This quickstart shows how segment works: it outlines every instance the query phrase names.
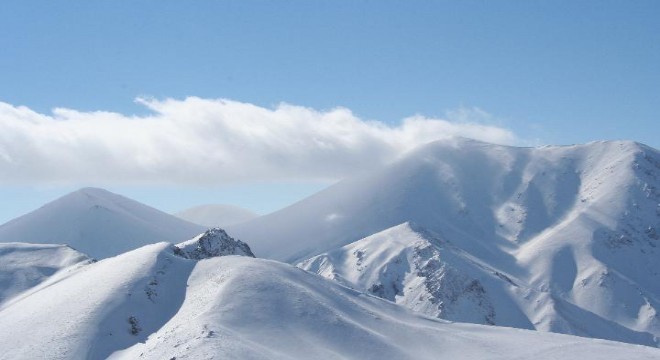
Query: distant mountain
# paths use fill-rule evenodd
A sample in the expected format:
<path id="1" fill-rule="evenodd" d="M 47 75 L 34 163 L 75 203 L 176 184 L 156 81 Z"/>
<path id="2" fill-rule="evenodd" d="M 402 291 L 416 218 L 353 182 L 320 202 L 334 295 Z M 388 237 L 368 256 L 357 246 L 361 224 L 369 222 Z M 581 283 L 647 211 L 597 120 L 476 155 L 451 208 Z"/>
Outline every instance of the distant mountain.
<path id="1" fill-rule="evenodd" d="M 354 359 L 476 359 L 497 357 L 547 359 L 657 359 L 660 355 L 660 350 L 648 347 L 505 328 L 449 323 L 420 316 L 389 302 L 354 291 L 286 264 L 243 256 L 212 257 L 197 261 L 178 256 L 172 244 L 158 243 L 82 267 L 60 281 L 43 287 L 0 311 L 0 358 L 5 359 L 190 359 L 211 358 L 244 359 L 322 359 L 331 358 Z"/>
<path id="2" fill-rule="evenodd" d="M 161 241 L 178 242 L 188 239 L 206 230 L 203 226 L 190 223 L 138 202 L 102 189 L 92 188 L 83 188 L 53 201 L 32 212 L 10 221 L 0 226 L 0 242 L 20 242 L 44 244 L 66 244 L 77 250 L 96 258 L 104 258 L 117 255 L 144 245 Z"/>
<path id="3" fill-rule="evenodd" d="M 428 144 L 378 171 L 346 180 L 280 211 L 229 228 L 230 233 L 249 243 L 255 255 L 295 263 L 323 253 L 331 254 L 338 248 L 403 223 L 412 222 L 433 233 L 485 268 L 506 276 L 519 287 L 517 301 L 539 300 L 538 305 L 525 315 L 530 321 L 525 326 L 554 332 L 579 333 L 647 344 L 646 338 L 660 337 L 660 192 L 660 156 L 657 150 L 635 142 L 619 141 L 596 142 L 584 145 L 525 148 L 501 146 L 458 138 Z M 619 329 L 598 335 L 564 319 L 589 320 L 590 328 Z M 517 323 L 522 316 L 498 313 L 495 323 Z"/>
<path id="4" fill-rule="evenodd" d="M 174 216 L 190 222 L 208 227 L 224 227 L 241 223 L 251 220 L 259 216 L 252 211 L 231 205 L 219 204 L 209 204 L 194 207 L 175 213 Z"/>
<path id="5" fill-rule="evenodd" d="M 29 290 L 39 285 L 62 277 L 83 265 L 89 264 L 93 261 L 85 255 L 65 245 L 16 243 L 0 243 L 0 308 L 15 300 Z"/>

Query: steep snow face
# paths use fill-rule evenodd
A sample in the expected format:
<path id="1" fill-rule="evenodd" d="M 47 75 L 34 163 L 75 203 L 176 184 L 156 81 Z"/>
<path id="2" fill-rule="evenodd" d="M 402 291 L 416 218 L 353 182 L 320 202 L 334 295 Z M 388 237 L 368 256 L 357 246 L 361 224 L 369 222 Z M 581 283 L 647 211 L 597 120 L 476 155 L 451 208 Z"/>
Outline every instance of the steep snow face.
<path id="1" fill-rule="evenodd" d="M 222 227 L 239 224 L 253 219 L 257 217 L 257 214 L 249 210 L 241 208 L 236 206 L 223 204 L 208 204 L 190 208 L 174 214 L 177 217 L 187 221 L 209 227 Z"/>
<path id="2" fill-rule="evenodd" d="M 181 243 L 175 246 L 175 253 L 186 258 L 193 259 L 203 259 L 220 256 L 233 255 L 238 255 L 255 257 L 248 245 L 239 240 L 236 240 L 228 235 L 225 231 L 219 228 L 212 228 L 192 239 Z"/>
<path id="3" fill-rule="evenodd" d="M 456 321 L 484 324 L 496 324 L 496 314 L 491 298 L 493 294 L 487 293 L 483 283 L 486 272 L 468 260 L 451 251 L 443 241 L 410 223 L 404 223 L 327 253 L 321 254 L 299 263 L 298 267 L 336 281 L 342 284 L 397 303 L 430 316 Z M 505 325 L 530 328 L 530 322 L 520 321 Z M 489 275 L 500 281 L 507 278 L 501 273 L 498 278 L 492 270 Z"/>
<path id="4" fill-rule="evenodd" d="M 14 242 L 66 244 L 95 258 L 107 258 L 144 245 L 161 241 L 178 242 L 188 239 L 204 231 L 204 227 L 184 221 L 173 216 L 127 198 L 101 189 L 85 188 L 51 202 L 36 210 L 13 220 L 0 226 L 0 242 Z"/>
<path id="5" fill-rule="evenodd" d="M 30 289 L 51 279 L 57 279 L 92 261 L 85 255 L 74 250 L 67 246 L 61 245 L 29 244 L 23 243 L 0 243 L 0 308 L 10 303 Z"/>
<path id="6" fill-rule="evenodd" d="M 380 171 L 344 181 L 281 211 L 229 228 L 231 233 L 250 243 L 255 255 L 294 263 L 343 246 L 409 220 L 437 234 L 480 263 L 517 280 L 521 286 L 520 297 L 539 297 L 539 303 L 528 316 L 535 328 L 550 331 L 586 334 L 563 319 L 575 317 L 604 325 L 599 328 L 620 328 L 599 336 L 633 340 L 639 334 L 660 336 L 659 297 L 660 291 L 660 192 L 660 156 L 657 150 L 632 142 L 616 141 L 557 147 L 521 148 L 493 145 L 465 139 L 454 139 L 432 143 L 408 155 Z M 620 335 L 629 331 L 635 334 Z"/>
<path id="7" fill-rule="evenodd" d="M 183 304 L 175 316 L 144 343 L 139 343 L 128 349 L 114 353 L 109 359 L 203 359 L 216 358 L 239 359 L 471 359 L 501 358 L 514 359 L 627 359 L 631 358 L 650 359 L 660 356 L 660 350 L 647 347 L 505 328 L 450 323 L 417 316 L 403 308 L 377 298 L 354 291 L 285 264 L 266 260 L 231 256 L 204 260 L 197 264 L 188 281 L 188 290 Z"/>
<path id="8" fill-rule="evenodd" d="M 546 327 L 549 323 L 562 325 L 559 332 L 656 346 L 657 340 L 650 334 L 626 328 L 616 323 L 599 318 L 547 290 L 534 288 L 517 278 L 480 261 L 439 236 L 410 223 L 404 223 L 337 249 L 308 259 L 296 265 L 301 268 L 355 289 L 373 294 L 427 315 L 449 320 L 529 329 L 554 330 Z"/>

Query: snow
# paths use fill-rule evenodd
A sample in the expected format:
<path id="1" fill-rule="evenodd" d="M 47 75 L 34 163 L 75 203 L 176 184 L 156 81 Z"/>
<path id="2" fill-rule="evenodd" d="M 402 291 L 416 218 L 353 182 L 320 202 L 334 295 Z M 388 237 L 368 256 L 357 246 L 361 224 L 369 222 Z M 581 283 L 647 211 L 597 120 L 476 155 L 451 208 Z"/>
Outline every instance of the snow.
<path id="1" fill-rule="evenodd" d="M 253 219 L 257 217 L 257 214 L 249 210 L 232 205 L 224 204 L 207 204 L 197 206 L 175 213 L 174 216 L 193 223 L 208 227 L 222 227 L 239 224 Z"/>
<path id="2" fill-rule="evenodd" d="M 414 224 L 404 223 L 329 252 L 321 254 L 299 263 L 298 267 L 355 289 L 375 295 L 429 316 L 455 321 L 550 331 L 656 346 L 658 339 L 648 333 L 627 328 L 615 322 L 596 316 L 550 291 L 533 287 L 522 280 L 482 262 L 437 235 Z M 649 305 L 641 311 L 655 311 Z"/>
<path id="3" fill-rule="evenodd" d="M 660 356 L 660 350 L 611 342 L 503 328 L 448 323 L 415 315 L 395 305 L 332 283 L 282 263 L 254 258 L 230 256 L 199 261 L 188 281 L 188 293 L 178 313 L 164 326 L 142 343 L 114 354 L 110 359 L 196 359 L 219 358 L 254 359 L 434 359 L 441 358 L 464 359 L 627 359 L 631 358 L 650 359 Z"/>
<path id="4" fill-rule="evenodd" d="M 0 359 L 106 359 L 196 359 L 205 358 L 274 359 L 324 358 L 333 359 L 529 359 L 654 359 L 660 356 L 660 349 L 628 344 L 500 327 L 452 323 L 419 315 L 388 301 L 356 291 L 287 264 L 244 256 L 233 255 L 196 260 L 187 259 L 177 255 L 172 244 L 158 243 L 80 267 L 59 281 L 37 287 L 30 294 L 0 310 Z"/>
<path id="5" fill-rule="evenodd" d="M 58 332 L 59 342 L 50 341 L 41 334 L 23 334 L 23 328 L 1 334 L 0 339 L 12 342 L 15 352 L 6 353 L 9 358 L 19 354 L 24 358 L 45 354 L 50 358 L 67 357 L 103 358 L 110 350 L 119 349 L 111 355 L 110 359 L 198 359 L 203 358 L 280 359 L 321 358 L 336 359 L 435 359 L 442 357 L 461 359 L 557 359 L 652 359 L 660 356 L 660 350 L 626 344 L 504 328 L 449 323 L 416 315 L 389 302 L 351 290 L 288 265 L 268 260 L 237 256 L 216 257 L 197 262 L 167 257 L 167 244 L 157 244 L 88 266 L 88 277 L 105 276 L 103 284 L 93 288 L 110 287 L 113 291 L 98 290 L 114 299 L 115 306 L 105 312 L 95 313 L 117 321 L 104 323 L 96 333 L 92 328 L 65 326 Z M 154 274 L 168 258 L 172 261 L 159 282 L 159 290 L 171 292 L 175 300 L 168 304 L 147 301 L 142 290 L 144 272 Z M 70 321 L 76 322 L 80 313 L 95 314 L 85 309 L 92 303 L 98 308 L 108 309 L 96 301 L 104 299 L 87 299 L 79 293 L 66 296 L 82 298 L 76 304 L 79 310 Z M 147 314 L 151 307 L 173 315 L 159 328 L 142 321 L 153 318 Z M 141 329 L 139 337 L 131 334 L 132 325 L 127 319 L 134 315 Z M 0 311 L 0 330 L 17 324 L 7 322 L 7 315 Z M 51 321 L 62 321 L 71 314 L 55 312 Z M 33 317 L 39 319 L 46 315 L 38 307 Z M 88 314 L 87 322 L 98 323 L 99 319 Z M 71 291 L 75 289 L 73 284 L 57 284 Z M 134 291 L 132 298 L 125 296 L 127 290 Z M 44 332 L 30 326 L 28 331 Z M 120 283 L 126 283 L 121 291 L 117 292 Z M 44 298 L 46 294 L 36 294 L 32 296 Z M 72 276 L 67 282 L 78 283 Z M 118 271 L 125 265 L 128 271 Z M 130 342 L 132 346 L 119 350 Z M 177 291 L 186 291 L 184 296 Z"/>
<path id="6" fill-rule="evenodd" d="M 194 266 L 194 262 L 174 255 L 169 243 L 158 243 L 89 265 L 84 266 L 66 278 L 40 290 L 0 310 L 0 335 L 3 351 L 2 357 L 8 359 L 76 359 L 80 358 L 103 359 L 115 351 L 145 340 L 147 335 L 157 330 L 175 314 L 185 297 L 187 279 Z M 136 335 L 131 332 L 133 325 L 128 321 L 132 316 L 136 322 Z"/>
<path id="7" fill-rule="evenodd" d="M 90 263 L 91 259 L 67 246 L 61 245 L 52 245 L 17 243 L 0 243 L 0 308 L 20 297 L 25 292 L 49 280 L 59 278 L 83 265 Z"/>
<path id="8" fill-rule="evenodd" d="M 659 299 L 660 289 L 660 235 L 660 155 L 657 150 L 635 142 L 621 141 L 596 142 L 582 145 L 523 148 L 503 146 L 458 138 L 431 143 L 410 153 L 381 170 L 348 179 L 280 211 L 228 228 L 230 232 L 250 245 L 256 256 L 296 263 L 323 253 L 329 253 L 368 236 L 410 221 L 435 234 L 461 252 L 474 263 L 513 279 L 517 285 L 516 295 L 495 295 L 489 300 L 514 299 L 525 316 L 497 314 L 495 323 L 541 330 L 607 338 L 643 344 L 657 343 L 660 333 Z M 463 315 L 456 313 L 457 318 L 470 321 Z"/>
<path id="9" fill-rule="evenodd" d="M 233 227 L 207 230 L 105 190 L 84 188 L 0 227 L 0 359 L 105 359 L 189 359 L 206 358 L 277 359 L 309 358 L 374 359 L 658 359 L 660 332 L 660 261 L 657 248 L 660 243 L 660 153 L 635 142 L 614 141 L 562 147 L 520 148 L 493 145 L 464 139 L 454 139 L 428 144 L 376 172 L 351 178 L 281 211 Z M 96 263 L 78 251 L 102 259 Z"/>
<path id="10" fill-rule="evenodd" d="M 53 201 L 32 212 L 10 221 L 0 227 L 0 242 L 18 242 L 48 244 L 66 244 L 88 255 L 98 259 L 114 256 L 141 246 L 161 241 L 178 242 L 188 239 L 204 231 L 204 227 L 187 222 L 153 208 L 127 198 L 101 189 L 91 188 L 83 188 Z"/>

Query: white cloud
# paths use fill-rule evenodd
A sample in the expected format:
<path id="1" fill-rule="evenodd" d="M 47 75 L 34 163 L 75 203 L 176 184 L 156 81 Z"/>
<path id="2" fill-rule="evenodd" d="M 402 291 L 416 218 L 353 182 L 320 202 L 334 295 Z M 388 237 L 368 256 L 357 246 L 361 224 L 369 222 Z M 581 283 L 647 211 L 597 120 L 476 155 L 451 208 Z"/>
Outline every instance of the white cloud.
<path id="1" fill-rule="evenodd" d="M 58 108 L 50 114 L 41 114 L 30 109 L 0 102 L 0 183 L 81 183 L 126 184 L 147 183 L 210 184 L 246 181 L 336 179 L 394 160 L 404 152 L 427 142 L 452 136 L 463 136 L 496 143 L 511 143 L 516 141 L 515 135 L 507 129 L 482 123 L 491 116 L 479 109 L 460 109 L 455 121 L 414 116 L 404 119 L 400 124 L 392 126 L 380 122 L 362 120 L 345 108 L 321 111 L 294 105 L 282 104 L 273 109 L 230 100 L 214 100 L 191 97 L 184 100 L 137 99 L 153 113 L 145 116 L 130 116 L 109 112 L 87 112 Z M 470 122 L 470 110 L 476 115 L 477 121 Z"/>

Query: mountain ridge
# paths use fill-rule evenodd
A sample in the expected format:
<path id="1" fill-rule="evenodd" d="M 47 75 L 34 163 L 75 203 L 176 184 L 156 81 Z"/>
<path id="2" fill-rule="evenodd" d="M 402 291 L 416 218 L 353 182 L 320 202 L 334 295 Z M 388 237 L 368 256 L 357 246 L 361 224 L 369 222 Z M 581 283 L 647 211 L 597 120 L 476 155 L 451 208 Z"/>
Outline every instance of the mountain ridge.
<path id="1" fill-rule="evenodd" d="M 60 281 L 33 293 L 6 308 L 0 309 L 0 345 L 4 349 L 0 359 L 42 358 L 61 359 L 81 358 L 96 359 L 191 359 L 212 357 L 258 359 L 322 358 L 373 359 L 435 359 L 439 356 L 468 359 L 492 357 L 494 349 L 508 357 L 547 359 L 557 358 L 580 359 L 588 354 L 593 359 L 656 358 L 660 350 L 648 347 L 505 328 L 452 323 L 420 316 L 387 301 L 352 290 L 286 264 L 274 261 L 234 255 L 193 260 L 177 256 L 171 243 L 156 243 L 84 266 Z"/>
<path id="2" fill-rule="evenodd" d="M 657 335 L 627 328 L 605 317 L 599 317 L 556 295 L 551 290 L 539 288 L 503 271 L 497 264 L 484 263 L 439 236 L 409 223 L 404 223 L 329 252 L 318 255 L 297 264 L 298 267 L 357 290 L 372 294 L 429 316 L 453 321 L 560 332 L 568 334 L 657 346 Z M 556 324 L 563 324 L 559 330 Z"/>

